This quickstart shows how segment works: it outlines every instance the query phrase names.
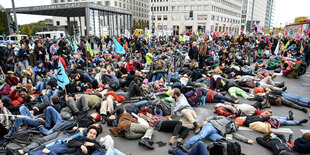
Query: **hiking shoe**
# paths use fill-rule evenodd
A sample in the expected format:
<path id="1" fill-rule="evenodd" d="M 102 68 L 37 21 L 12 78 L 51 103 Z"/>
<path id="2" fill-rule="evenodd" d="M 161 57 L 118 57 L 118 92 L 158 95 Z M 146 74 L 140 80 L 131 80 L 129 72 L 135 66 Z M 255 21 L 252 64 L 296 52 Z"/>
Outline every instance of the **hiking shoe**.
<path id="1" fill-rule="evenodd" d="M 200 131 L 202 127 L 202 124 L 201 123 L 197 123 L 197 125 L 195 127 L 195 134 L 198 134 Z"/>
<path id="2" fill-rule="evenodd" d="M 177 137 L 176 136 L 172 136 L 169 141 L 170 146 L 171 145 L 176 141 Z"/>
<path id="3" fill-rule="evenodd" d="M 189 152 L 189 148 L 187 146 L 178 144 L 177 147 L 183 151 L 183 152 L 188 153 Z"/>
<path id="4" fill-rule="evenodd" d="M 105 115 L 101 115 L 101 124 L 105 124 L 106 122 L 106 120 L 107 116 Z"/>
<path id="5" fill-rule="evenodd" d="M 303 124 L 308 122 L 308 119 L 303 119 L 299 121 L 299 124 Z"/>
<path id="6" fill-rule="evenodd" d="M 289 120 L 294 120 L 293 113 L 290 109 L 289 112 Z"/>
<path id="7" fill-rule="evenodd" d="M 138 144 L 142 146 L 144 146 L 148 148 L 149 149 L 153 150 L 155 148 L 149 143 L 149 139 L 148 138 L 144 138 L 140 140 Z"/>

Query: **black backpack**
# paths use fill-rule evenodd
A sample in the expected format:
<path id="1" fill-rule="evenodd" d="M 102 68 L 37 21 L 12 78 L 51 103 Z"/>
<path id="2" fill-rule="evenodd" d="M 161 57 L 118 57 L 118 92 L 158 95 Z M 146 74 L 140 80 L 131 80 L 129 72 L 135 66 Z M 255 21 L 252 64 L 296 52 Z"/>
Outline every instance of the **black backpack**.
<path id="1" fill-rule="evenodd" d="M 237 142 L 232 142 L 228 140 L 223 139 L 219 139 L 215 142 L 213 142 L 207 146 L 210 155 L 244 155 L 241 152 L 241 147 L 239 143 Z"/>

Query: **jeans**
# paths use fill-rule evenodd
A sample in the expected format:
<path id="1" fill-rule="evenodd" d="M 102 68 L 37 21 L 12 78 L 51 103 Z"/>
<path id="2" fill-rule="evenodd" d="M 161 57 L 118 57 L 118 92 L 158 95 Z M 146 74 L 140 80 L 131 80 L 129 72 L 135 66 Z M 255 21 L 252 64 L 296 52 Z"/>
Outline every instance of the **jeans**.
<path id="1" fill-rule="evenodd" d="M 183 151 L 178 148 L 177 148 L 173 151 L 173 155 L 209 155 L 209 153 L 206 147 L 206 144 L 204 142 L 200 141 L 198 141 L 188 153 L 184 153 Z"/>
<path id="2" fill-rule="evenodd" d="M 38 92 L 42 92 L 45 88 L 46 90 L 46 87 L 47 83 L 52 79 L 49 77 L 47 78 L 46 78 L 45 82 L 42 78 L 38 78 L 38 81 L 36 87 L 36 91 Z"/>
<path id="3" fill-rule="evenodd" d="M 157 80 L 159 80 L 163 77 L 163 73 L 157 73 L 153 74 L 152 80 L 153 82 Z"/>
<path id="4" fill-rule="evenodd" d="M 37 127 L 41 125 L 42 125 L 42 123 L 36 119 L 35 119 L 33 114 L 31 114 L 28 108 L 24 106 L 22 106 L 21 105 L 20 110 L 21 115 L 25 116 L 29 116 L 27 117 L 17 117 L 13 125 L 8 134 L 9 135 L 14 135 L 20 127 L 21 124 L 23 123 L 27 125 L 29 125 L 33 127 Z M 29 118 L 30 117 L 32 118 Z"/>
<path id="5" fill-rule="evenodd" d="M 50 89 L 48 91 L 47 89 L 46 95 L 49 97 L 53 96 L 57 96 L 60 97 L 60 93 L 58 89 L 55 89 L 54 91 Z"/>
<path id="6" fill-rule="evenodd" d="M 300 124 L 299 121 L 293 120 L 289 120 L 289 116 L 281 117 L 276 116 L 272 116 L 272 118 L 278 119 L 280 123 L 280 126 L 285 125 L 289 126 L 298 125 Z M 272 123 L 276 126 L 278 126 L 278 121 L 272 121 Z"/>
<path id="7" fill-rule="evenodd" d="M 295 100 L 296 100 L 303 103 L 308 104 L 310 103 L 310 99 L 303 98 L 300 96 L 296 96 L 298 95 L 291 94 L 284 92 L 282 94 L 283 97 L 288 98 Z"/>
<path id="8" fill-rule="evenodd" d="M 135 106 L 140 109 L 141 106 L 151 105 L 152 103 L 152 101 L 144 100 L 142 101 L 137 102 L 136 101 Z"/>
<path id="9" fill-rule="evenodd" d="M 105 154 L 106 155 L 125 155 L 125 154 L 114 148 L 109 148 Z"/>
<path id="10" fill-rule="evenodd" d="M 172 76 L 172 74 L 170 71 L 168 74 L 168 84 L 170 84 Z M 174 78 L 175 79 L 179 79 L 179 74 L 180 73 L 176 72 L 175 71 L 173 79 Z"/>
<path id="11" fill-rule="evenodd" d="M 41 132 L 42 133 L 46 135 L 52 134 L 54 132 L 53 130 L 58 127 L 59 127 L 59 126 L 63 120 L 62 119 L 60 115 L 53 107 L 49 106 L 50 107 L 47 107 L 44 113 L 45 113 L 46 117 L 45 123 L 45 127 L 40 127 L 39 129 Z M 50 128 L 52 124 L 52 121 L 55 125 L 49 130 L 45 129 L 47 128 Z"/>
<path id="12" fill-rule="evenodd" d="M 194 144 L 202 139 L 207 138 L 214 142 L 215 141 L 218 139 L 222 139 L 223 138 L 219 133 L 219 131 L 210 123 L 208 123 L 204 125 L 199 133 L 199 134 L 196 135 L 186 142 L 187 143 L 183 144 L 189 148 Z"/>
<path id="13" fill-rule="evenodd" d="M 21 70 L 25 70 L 29 65 L 29 61 L 27 60 L 22 60 L 24 61 L 20 61 L 21 65 Z"/>
<path id="14" fill-rule="evenodd" d="M 223 103 L 227 102 L 234 103 L 234 100 L 232 98 L 224 96 L 218 93 L 218 94 L 215 95 L 213 101 L 213 103 Z"/>

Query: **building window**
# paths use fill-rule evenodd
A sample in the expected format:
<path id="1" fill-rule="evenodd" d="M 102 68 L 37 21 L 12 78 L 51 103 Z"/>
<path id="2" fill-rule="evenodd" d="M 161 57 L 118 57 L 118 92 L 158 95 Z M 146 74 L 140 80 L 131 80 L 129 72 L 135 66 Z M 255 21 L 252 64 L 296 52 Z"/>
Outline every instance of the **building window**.
<path id="1" fill-rule="evenodd" d="M 204 10 L 208 10 L 208 5 L 204 5 Z"/>
<path id="2" fill-rule="evenodd" d="M 97 4 L 101 5 L 103 3 L 101 1 L 97 1 Z M 72 0 L 67 0 L 68 2 Z"/>
<path id="3" fill-rule="evenodd" d="M 167 16 L 166 14 L 163 18 L 163 20 L 167 20 Z"/>
<path id="4" fill-rule="evenodd" d="M 186 11 L 189 11 L 189 6 L 184 6 L 184 10 Z"/>
<path id="5" fill-rule="evenodd" d="M 161 20 L 161 16 L 158 16 L 157 19 L 158 20 L 160 21 Z"/>
<path id="6" fill-rule="evenodd" d="M 122 6 L 120 1 L 119 3 L 119 7 L 121 7 Z"/>
<path id="7" fill-rule="evenodd" d="M 61 3 L 64 3 L 65 1 L 66 0 L 61 0 Z"/>
<path id="8" fill-rule="evenodd" d="M 115 0 L 115 6 L 117 6 L 117 2 Z"/>
<path id="9" fill-rule="evenodd" d="M 191 5 L 191 9 L 193 12 L 196 8 L 195 5 Z"/>
<path id="10" fill-rule="evenodd" d="M 59 26 L 60 25 L 60 21 L 56 21 L 56 25 Z"/>
<path id="11" fill-rule="evenodd" d="M 201 10 L 201 6 L 199 4 L 197 7 L 197 10 Z"/>
<path id="12" fill-rule="evenodd" d="M 170 7 L 173 8 L 170 10 L 175 11 L 175 6 Z"/>
<path id="13" fill-rule="evenodd" d="M 168 11 L 168 6 L 166 6 L 166 11 Z"/>
<path id="14" fill-rule="evenodd" d="M 105 1 L 105 6 L 109 6 L 110 1 Z"/>
<path id="15" fill-rule="evenodd" d="M 54 0 L 54 3 L 58 3 L 58 0 Z"/>
<path id="16" fill-rule="evenodd" d="M 72 2 L 72 0 L 67 0 L 67 2 Z"/>
<path id="17" fill-rule="evenodd" d="M 80 0 L 75 0 L 76 2 Z"/>
<path id="18" fill-rule="evenodd" d="M 211 17 L 211 20 L 214 20 L 215 18 L 215 16 L 213 14 Z"/>
<path id="19" fill-rule="evenodd" d="M 178 6 L 178 11 L 182 11 L 182 6 Z"/>

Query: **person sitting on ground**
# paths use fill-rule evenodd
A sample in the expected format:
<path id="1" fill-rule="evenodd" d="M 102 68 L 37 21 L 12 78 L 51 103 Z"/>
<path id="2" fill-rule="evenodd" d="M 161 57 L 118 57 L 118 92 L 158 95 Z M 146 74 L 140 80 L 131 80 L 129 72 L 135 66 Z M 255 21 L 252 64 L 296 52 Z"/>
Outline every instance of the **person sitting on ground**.
<path id="1" fill-rule="evenodd" d="M 201 124 L 197 123 L 196 119 L 197 115 L 195 111 L 193 109 L 188 102 L 186 98 L 180 91 L 178 88 L 174 88 L 171 92 L 171 96 L 175 99 L 175 103 L 174 101 L 171 108 L 171 117 L 176 116 L 181 117 L 183 117 L 179 120 L 184 124 L 182 125 L 188 128 L 191 129 L 195 128 L 195 133 L 199 133 L 201 126 Z"/>
<path id="2" fill-rule="evenodd" d="M 117 126 L 111 128 L 110 131 L 113 136 L 123 136 L 128 139 L 136 139 L 141 138 L 138 144 L 146 147 L 152 150 L 155 148 L 151 145 L 153 145 L 153 141 L 151 141 L 152 136 L 154 129 L 148 126 L 140 124 L 137 123 L 139 122 L 128 113 L 126 111 L 122 106 L 118 106 L 115 111 L 117 119 L 116 119 L 118 123 Z"/>

